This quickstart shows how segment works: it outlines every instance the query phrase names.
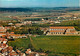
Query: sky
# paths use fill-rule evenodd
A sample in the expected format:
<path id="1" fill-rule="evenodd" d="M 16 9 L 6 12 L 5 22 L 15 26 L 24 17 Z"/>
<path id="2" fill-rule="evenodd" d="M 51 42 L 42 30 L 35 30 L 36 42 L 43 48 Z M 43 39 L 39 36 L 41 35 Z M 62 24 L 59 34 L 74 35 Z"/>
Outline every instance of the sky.
<path id="1" fill-rule="evenodd" d="M 79 5 L 79 0 L 0 0 L 0 7 L 78 7 Z"/>

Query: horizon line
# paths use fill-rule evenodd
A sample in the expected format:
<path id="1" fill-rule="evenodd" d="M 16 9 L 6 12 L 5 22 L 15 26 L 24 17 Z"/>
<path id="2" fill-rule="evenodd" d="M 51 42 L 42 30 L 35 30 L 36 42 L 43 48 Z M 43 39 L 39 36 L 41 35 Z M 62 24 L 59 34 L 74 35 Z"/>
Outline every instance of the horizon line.
<path id="1" fill-rule="evenodd" d="M 1 8 L 62 8 L 60 7 L 0 7 Z M 65 6 L 64 8 L 79 8 L 79 6 L 73 7 L 69 7 Z M 62 5 L 62 7 L 63 7 L 63 6 Z"/>

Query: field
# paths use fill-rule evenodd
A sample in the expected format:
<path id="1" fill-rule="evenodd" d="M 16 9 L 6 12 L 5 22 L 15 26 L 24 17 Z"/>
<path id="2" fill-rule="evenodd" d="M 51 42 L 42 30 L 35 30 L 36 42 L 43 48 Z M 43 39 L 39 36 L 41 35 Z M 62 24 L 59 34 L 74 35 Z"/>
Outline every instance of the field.
<path id="1" fill-rule="evenodd" d="M 16 50 L 16 48 L 23 49 L 28 48 L 29 43 L 30 45 L 30 40 L 25 38 L 23 39 L 15 39 L 15 41 L 8 41 L 8 45 L 11 46 L 13 46 Z"/>
<path id="2" fill-rule="evenodd" d="M 12 20 L 12 18 L 10 18 L 0 17 L 0 20 Z"/>
<path id="3" fill-rule="evenodd" d="M 31 41 L 32 46 L 37 50 L 42 49 L 44 51 L 50 51 L 52 53 L 63 54 L 61 53 L 70 54 L 80 54 L 80 36 L 39 36 L 35 37 L 31 37 L 30 41 L 26 39 L 16 39 L 16 40 L 11 42 L 10 40 L 9 43 L 10 46 L 15 46 L 20 47 L 27 48 L 27 43 L 28 45 Z"/>

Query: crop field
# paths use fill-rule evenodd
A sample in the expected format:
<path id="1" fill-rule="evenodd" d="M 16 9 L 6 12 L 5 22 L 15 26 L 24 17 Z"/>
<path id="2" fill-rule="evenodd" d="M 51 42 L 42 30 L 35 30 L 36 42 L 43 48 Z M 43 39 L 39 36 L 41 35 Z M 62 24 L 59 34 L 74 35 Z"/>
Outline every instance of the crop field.
<path id="1" fill-rule="evenodd" d="M 9 42 L 9 46 L 11 46 L 15 47 L 16 45 L 17 48 L 21 48 L 21 47 L 25 49 L 26 48 L 28 48 L 28 44 L 30 43 L 30 40 L 25 38 L 21 39 L 16 39 L 13 41 L 9 41 L 8 44 Z"/>
<path id="2" fill-rule="evenodd" d="M 29 15 L 33 13 L 31 12 L 15 12 L 11 13 L 10 11 L 10 13 L 6 12 L 7 13 L 1 13 L 0 16 L 10 16 L 8 15 L 12 16 L 16 16 L 23 15 L 27 15 L 28 14 Z"/>
<path id="3" fill-rule="evenodd" d="M 51 13 L 45 12 L 16 12 L 10 13 L 12 12 L 7 12 L 5 13 L 1 13 L 0 16 L 10 16 L 8 15 L 14 16 L 27 15 L 49 15 Z"/>
<path id="4" fill-rule="evenodd" d="M 60 53 L 58 52 L 63 53 L 72 53 L 79 54 L 80 52 L 80 36 L 38 36 L 40 37 L 32 38 L 32 41 L 33 39 L 32 43 L 34 47 L 34 48 L 39 49 L 40 48 L 44 50 L 49 50 L 50 51 Z"/>
<path id="5" fill-rule="evenodd" d="M 12 18 L 10 18 L 0 17 L 0 20 L 12 20 Z"/>
<path id="6" fill-rule="evenodd" d="M 50 51 L 52 53 L 58 53 L 56 54 L 61 53 L 74 54 L 80 54 L 80 36 L 39 36 L 35 37 L 31 37 L 30 41 L 29 39 L 17 39 L 14 41 L 10 41 L 8 42 L 10 46 L 15 46 L 20 47 L 27 48 L 28 44 L 31 43 L 33 47 L 37 50 L 42 49 L 44 51 Z"/>

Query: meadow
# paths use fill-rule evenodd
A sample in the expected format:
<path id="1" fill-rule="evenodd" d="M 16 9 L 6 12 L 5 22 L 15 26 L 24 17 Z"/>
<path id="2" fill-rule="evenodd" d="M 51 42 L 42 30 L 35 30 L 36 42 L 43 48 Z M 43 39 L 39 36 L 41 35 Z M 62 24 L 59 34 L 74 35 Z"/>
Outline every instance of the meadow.
<path id="1" fill-rule="evenodd" d="M 29 43 L 30 45 L 30 40 L 25 38 L 21 39 L 16 39 L 13 41 L 8 41 L 8 45 L 13 47 L 15 50 L 18 49 L 22 51 L 23 52 L 25 52 L 27 50 Z"/>
<path id="2" fill-rule="evenodd" d="M 38 36 L 40 37 L 32 38 L 32 41 L 33 39 L 32 43 L 34 47 L 34 48 L 39 49 L 40 48 L 47 51 L 48 50 L 52 52 L 55 52 L 60 53 L 58 52 L 63 53 L 72 53 L 79 54 L 80 52 L 80 36 Z"/>

